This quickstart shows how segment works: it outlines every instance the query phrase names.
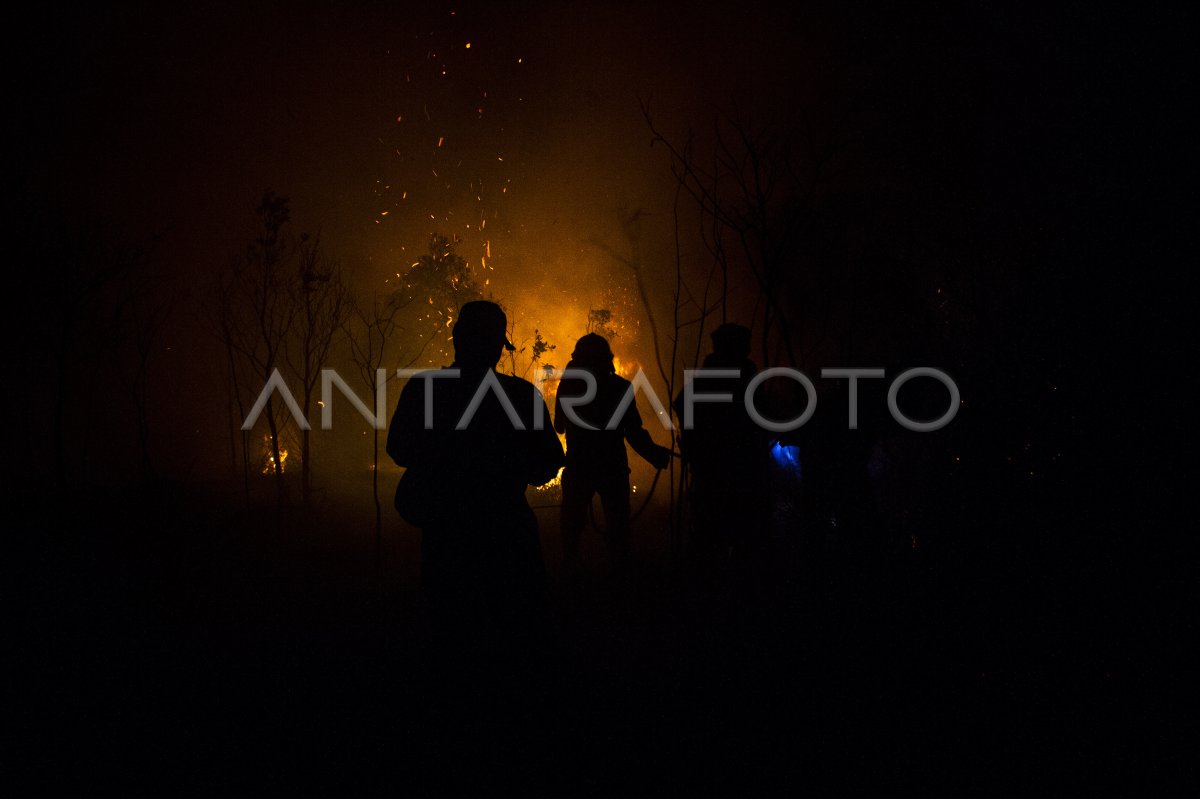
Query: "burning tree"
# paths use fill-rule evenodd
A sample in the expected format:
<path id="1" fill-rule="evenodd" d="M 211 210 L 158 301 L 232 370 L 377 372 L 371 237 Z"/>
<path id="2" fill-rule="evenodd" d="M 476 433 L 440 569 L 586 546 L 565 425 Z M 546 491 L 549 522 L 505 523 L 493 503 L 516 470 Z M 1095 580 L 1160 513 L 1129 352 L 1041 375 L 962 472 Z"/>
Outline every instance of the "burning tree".
<path id="1" fill-rule="evenodd" d="M 612 324 L 613 316 L 612 311 L 608 309 L 591 309 L 588 313 L 588 319 L 586 333 L 594 333 L 603 337 L 611 342 L 619 334 Z"/>
<path id="2" fill-rule="evenodd" d="M 519 340 L 515 333 L 516 327 L 515 315 L 511 315 L 509 322 L 508 336 L 517 348 L 507 354 L 509 365 L 509 371 L 511 375 L 527 379 L 537 376 L 536 372 L 540 369 L 543 378 L 551 376 L 556 367 L 543 359 L 547 354 L 556 350 L 558 346 L 544 339 L 539 329 L 535 328 L 533 337 Z"/>
<path id="3" fill-rule="evenodd" d="M 404 360 L 403 367 L 415 367 L 424 357 L 428 366 L 448 362 L 453 352 L 447 347 L 455 314 L 464 302 L 482 298 L 482 294 L 467 260 L 455 250 L 461 240 L 456 236 L 451 238 L 435 232 L 430 235 L 427 251 L 402 274 L 401 287 L 395 292 L 391 301 L 402 317 L 399 358 Z M 410 341 L 414 331 L 418 341 Z"/>

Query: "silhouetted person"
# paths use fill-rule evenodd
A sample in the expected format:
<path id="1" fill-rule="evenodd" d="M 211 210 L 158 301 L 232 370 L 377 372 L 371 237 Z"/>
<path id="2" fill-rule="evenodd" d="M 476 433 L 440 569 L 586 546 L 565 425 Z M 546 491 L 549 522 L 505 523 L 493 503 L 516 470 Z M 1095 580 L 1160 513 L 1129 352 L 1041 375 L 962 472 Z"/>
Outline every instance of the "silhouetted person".
<path id="1" fill-rule="evenodd" d="M 563 463 L 563 452 L 540 393 L 530 382 L 494 371 L 503 349 L 514 349 L 506 335 L 507 320 L 502 308 L 491 302 L 477 301 L 464 304 L 452 329 L 457 377 L 443 369 L 414 376 L 402 390 L 388 433 L 387 452 L 406 471 L 397 489 L 396 506 L 402 516 L 421 529 L 422 581 L 436 630 L 453 644 L 471 646 L 478 641 L 506 643 L 505 636 L 520 636 L 539 616 L 544 595 L 544 569 L 535 516 L 525 498 L 526 486 L 544 484 L 553 478 Z"/>
<path id="2" fill-rule="evenodd" d="M 593 496 L 599 494 L 604 514 L 605 536 L 611 559 L 615 564 L 623 563 L 627 555 L 630 518 L 630 471 L 625 443 L 657 469 L 664 469 L 670 462 L 671 450 L 654 443 L 644 425 L 632 397 L 623 411 L 618 415 L 621 403 L 633 389 L 632 384 L 615 373 L 613 354 L 606 339 L 596 334 L 585 334 L 577 342 L 566 369 L 585 371 L 595 380 L 595 397 L 586 403 L 572 403 L 571 398 L 580 399 L 587 396 L 587 378 L 565 374 L 557 390 L 554 419 L 555 429 L 566 435 L 566 467 L 563 474 L 560 522 L 565 564 L 568 570 L 578 570 L 580 537 L 587 523 Z"/>
<path id="3" fill-rule="evenodd" d="M 750 416 L 744 405 L 745 390 L 757 372 L 757 366 L 749 359 L 751 331 L 742 325 L 725 323 L 711 333 L 713 351 L 703 361 L 703 369 L 732 371 L 734 376 L 695 376 L 692 386 L 696 395 L 731 394 L 730 402 L 694 402 L 691 428 L 686 424 L 684 393 L 675 398 L 675 409 L 684 426 L 680 436 L 681 453 L 692 474 L 693 549 L 703 569 L 712 569 L 731 558 L 743 557 L 759 547 L 768 533 L 769 513 L 768 476 L 770 436 Z"/>

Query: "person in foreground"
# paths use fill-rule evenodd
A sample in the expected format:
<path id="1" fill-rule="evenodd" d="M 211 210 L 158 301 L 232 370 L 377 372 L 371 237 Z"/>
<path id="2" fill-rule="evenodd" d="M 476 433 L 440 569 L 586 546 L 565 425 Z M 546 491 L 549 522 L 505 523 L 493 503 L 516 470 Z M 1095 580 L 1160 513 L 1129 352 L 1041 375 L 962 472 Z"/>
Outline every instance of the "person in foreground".
<path id="1" fill-rule="evenodd" d="M 455 359 L 450 368 L 417 374 L 403 388 L 388 433 L 387 452 L 405 471 L 396 490 L 396 507 L 402 517 L 421 530 L 422 583 L 437 643 L 459 656 L 465 649 L 478 656 L 518 650 L 530 634 L 538 634 L 544 611 L 544 569 L 536 518 L 525 497 L 526 486 L 544 484 L 554 477 L 564 462 L 564 451 L 550 424 L 545 402 L 532 383 L 494 370 L 503 350 L 514 348 L 507 338 L 507 316 L 495 302 L 475 301 L 464 304 L 452 328 Z"/>

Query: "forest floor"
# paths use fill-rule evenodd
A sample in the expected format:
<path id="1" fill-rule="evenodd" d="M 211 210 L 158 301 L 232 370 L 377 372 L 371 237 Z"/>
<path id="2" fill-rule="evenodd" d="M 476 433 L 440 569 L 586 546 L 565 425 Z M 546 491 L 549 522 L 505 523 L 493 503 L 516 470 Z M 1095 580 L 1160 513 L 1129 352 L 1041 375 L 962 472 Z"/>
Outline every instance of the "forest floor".
<path id="1" fill-rule="evenodd" d="M 371 505 L 320 498 L 310 510 L 289 506 L 278 526 L 274 504 L 258 498 L 249 510 L 233 486 L 176 486 L 148 492 L 106 493 L 46 511 L 29 502 L 15 512 L 35 545 L 21 580 L 30 672 L 17 686 L 26 765 L 46 792 L 107 792 L 110 787 L 200 795 L 273 792 L 308 795 L 478 791 L 512 783 L 565 795 L 609 794 L 625 788 L 754 792 L 829 783 L 844 789 L 952 785 L 990 793 L 1083 774 L 1144 780 L 1140 757 L 1153 743 L 1130 731 L 1129 718 L 1150 711 L 1132 689 L 1141 676 L 1138 653 L 1128 648 L 1119 600 L 1064 585 L 1060 560 L 1003 535 L 1005 525 L 1029 521 L 981 513 L 978 531 L 992 544 L 874 547 L 794 528 L 777 530 L 760 556 L 724 571 L 715 581 L 698 580 L 671 555 L 667 509 L 652 504 L 636 523 L 632 568 L 619 577 L 608 567 L 599 535 L 587 531 L 584 574 L 568 585 L 561 570 L 554 509 L 538 509 L 548 573 L 550 611 L 544 638 L 509 669 L 492 669 L 486 651 L 449 669 L 433 655 L 419 582 L 419 536 L 385 505 L 382 548 L 377 550 Z"/>

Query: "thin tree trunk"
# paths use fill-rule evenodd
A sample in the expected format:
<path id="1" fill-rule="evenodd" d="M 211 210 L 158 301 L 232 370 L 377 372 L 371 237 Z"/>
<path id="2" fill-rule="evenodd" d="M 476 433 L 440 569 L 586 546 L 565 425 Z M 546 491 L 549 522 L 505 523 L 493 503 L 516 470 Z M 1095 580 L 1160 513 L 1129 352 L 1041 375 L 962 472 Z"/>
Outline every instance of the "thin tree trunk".
<path id="1" fill-rule="evenodd" d="M 310 505 L 311 495 L 311 491 L 310 478 L 311 474 L 310 453 L 310 430 L 304 428 L 301 432 L 301 486 L 302 500 L 305 506 Z M 305 402 L 305 408 L 309 408 L 307 396 Z"/>
<path id="2" fill-rule="evenodd" d="M 271 451 L 273 459 L 274 480 L 276 489 L 276 512 L 275 517 L 276 533 L 281 532 L 284 503 L 284 485 L 283 466 L 279 441 L 279 427 L 274 414 L 272 399 L 268 399 L 265 407 L 268 426 Z"/>
<path id="3" fill-rule="evenodd" d="M 382 512 L 379 494 L 379 480 L 378 476 L 379 454 L 379 439 L 378 430 L 374 430 L 373 442 L 372 490 L 375 513 L 376 562 L 378 567 L 382 568 Z"/>

